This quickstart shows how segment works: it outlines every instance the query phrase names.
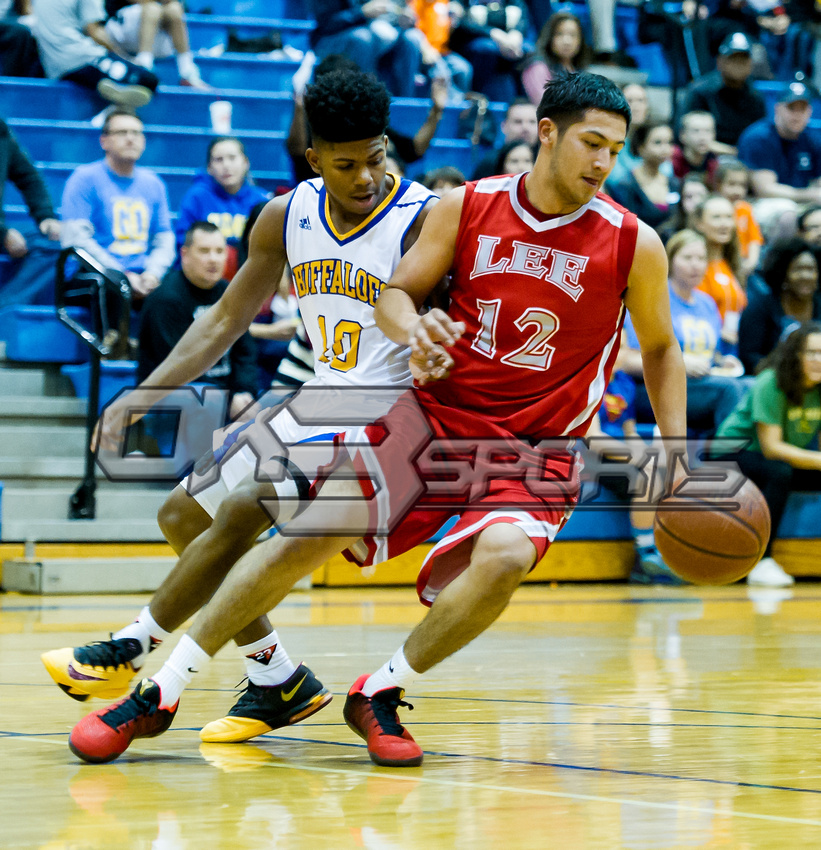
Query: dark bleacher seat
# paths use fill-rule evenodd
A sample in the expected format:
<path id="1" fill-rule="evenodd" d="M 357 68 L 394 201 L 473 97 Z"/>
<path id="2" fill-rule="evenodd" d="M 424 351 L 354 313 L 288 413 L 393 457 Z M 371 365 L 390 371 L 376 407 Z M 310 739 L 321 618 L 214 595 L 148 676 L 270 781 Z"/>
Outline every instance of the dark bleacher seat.
<path id="1" fill-rule="evenodd" d="M 98 140 L 100 130 L 78 121 L 55 121 L 15 118 L 7 121 L 33 160 L 49 162 L 91 162 L 102 156 Z M 210 129 L 175 126 L 146 125 L 147 148 L 139 164 L 154 167 L 203 167 L 208 143 L 213 134 Z M 264 165 L 264 171 L 289 171 L 290 165 L 283 143 L 285 136 L 283 132 L 241 131 L 238 135 L 244 142 L 250 161 Z"/>

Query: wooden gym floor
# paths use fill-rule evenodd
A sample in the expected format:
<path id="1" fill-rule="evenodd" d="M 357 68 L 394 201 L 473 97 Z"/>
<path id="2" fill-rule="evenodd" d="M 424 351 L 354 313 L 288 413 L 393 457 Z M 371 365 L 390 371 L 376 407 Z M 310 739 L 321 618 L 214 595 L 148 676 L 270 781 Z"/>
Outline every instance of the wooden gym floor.
<path id="1" fill-rule="evenodd" d="M 280 635 L 294 659 L 305 659 L 336 696 L 330 706 L 304 723 L 243 745 L 201 745 L 196 730 L 228 709 L 242 672 L 234 647 L 224 649 L 186 695 L 171 731 L 158 738 L 138 741 L 120 760 L 104 766 L 81 765 L 66 748 L 68 731 L 94 703 L 74 703 L 50 682 L 37 657 L 46 649 L 98 639 L 133 618 L 145 598 L 0 596 L 0 847 L 57 850 L 84 848 L 142 848 L 146 850 L 344 848 L 387 850 L 398 848 L 556 848 L 560 850 L 711 848 L 738 850 L 821 847 L 821 586 L 804 582 L 792 591 L 749 591 L 745 585 L 713 589 L 634 589 L 621 584 L 523 586 L 500 622 L 488 633 L 424 678 L 408 697 L 416 710 L 400 714 L 427 753 L 421 769 L 378 769 L 342 720 L 344 693 L 354 678 L 384 662 L 424 612 L 411 589 L 322 589 L 289 596 L 278 613 Z M 171 648 L 165 644 L 150 659 L 145 672 L 154 672 Z"/>

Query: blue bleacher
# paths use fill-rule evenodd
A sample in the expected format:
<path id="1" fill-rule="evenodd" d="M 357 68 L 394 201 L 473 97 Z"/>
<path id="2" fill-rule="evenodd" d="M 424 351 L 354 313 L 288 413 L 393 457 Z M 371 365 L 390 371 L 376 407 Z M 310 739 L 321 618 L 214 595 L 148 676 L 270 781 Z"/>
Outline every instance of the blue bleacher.
<path id="1" fill-rule="evenodd" d="M 85 363 L 89 357 L 89 350 L 79 337 L 58 319 L 55 307 L 25 305 L 0 308 L 0 337 L 5 343 L 5 356 L 7 360 L 19 362 Z M 87 310 L 77 307 L 69 307 L 68 311 L 76 321 L 85 324 L 89 322 Z"/>
<path id="2" fill-rule="evenodd" d="M 139 110 L 140 118 L 148 124 L 187 126 L 206 128 L 210 125 L 209 104 L 218 99 L 226 99 L 232 103 L 232 124 L 238 129 L 287 132 L 291 119 L 293 106 L 290 92 L 253 92 L 235 89 L 212 92 L 197 91 L 187 87 L 163 86 L 149 105 Z M 102 109 L 103 104 L 94 92 L 71 83 L 18 78 L 0 78 L 0 117 L 59 120 L 88 120 Z"/>
<path id="3" fill-rule="evenodd" d="M 168 190 L 170 208 L 177 210 L 185 193 L 190 187 L 195 176 L 201 169 L 190 167 L 182 168 L 168 168 L 156 167 L 152 170 L 162 178 Z M 38 171 L 44 179 L 55 204 L 59 205 L 65 183 L 76 166 L 75 164 L 52 163 L 38 163 Z M 290 169 L 272 172 L 266 171 L 253 172 L 254 182 L 264 190 L 274 193 L 279 187 L 290 185 L 292 178 Z M 14 205 L 23 205 L 24 201 L 13 183 L 6 187 L 4 198 L 5 202 Z M 103 158 L 101 152 L 98 158 Z"/>
<path id="4" fill-rule="evenodd" d="M 315 26 L 313 21 L 286 20 L 277 18 L 240 18 L 222 15 L 210 15 L 188 14 L 186 18 L 188 26 L 191 49 L 197 51 L 226 45 L 228 33 L 233 30 L 239 38 L 247 39 L 265 36 L 274 31 L 279 32 L 283 44 L 305 52 L 309 47 L 309 37 Z"/>
<path id="5" fill-rule="evenodd" d="M 197 56 L 196 61 L 199 66 L 204 80 L 216 89 L 242 89 L 266 92 L 286 92 L 290 90 L 292 77 L 301 64 L 295 61 L 270 59 L 264 54 L 226 54 L 219 57 L 205 56 Z M 154 71 L 164 85 L 175 85 L 180 81 L 175 59 L 171 58 L 156 61 Z"/>
<path id="6" fill-rule="evenodd" d="M 312 18 L 310 5 L 303 0 L 186 0 L 185 6 L 188 13 L 213 14 L 218 11 L 220 15 L 249 18 L 272 18 L 302 20 L 308 20 Z"/>
<path id="7" fill-rule="evenodd" d="M 204 92 L 178 86 L 161 86 L 152 102 L 138 111 L 145 124 L 208 128 L 210 124 L 209 106 L 214 100 L 223 99 L 232 102 L 232 124 L 236 131 L 259 130 L 287 133 L 291 121 L 293 104 L 290 92 L 257 92 L 240 89 L 221 89 L 215 92 Z M 0 77 L 0 116 L 7 118 L 42 119 L 47 116 L 49 121 L 76 121 L 89 119 L 100 111 L 102 103 L 93 92 L 68 82 Z M 391 126 L 406 135 L 413 135 L 424 122 L 430 109 L 430 100 L 426 98 L 394 98 L 391 107 Z M 457 139 L 459 116 L 468 103 L 446 105 L 436 133 L 436 138 Z M 504 118 L 506 104 L 490 103 L 490 110 L 499 125 Z"/>
<path id="8" fill-rule="evenodd" d="M 14 118 L 7 122 L 33 160 L 51 162 L 83 162 L 92 161 L 100 157 L 99 130 L 85 122 Z M 174 126 L 146 125 L 147 146 L 139 164 L 154 167 L 203 167 L 208 143 L 213 134 L 210 129 Z M 285 134 L 281 132 L 242 131 L 238 133 L 244 144 L 249 158 L 254 163 L 265 163 L 265 170 L 284 171 L 291 169 L 284 145 Z"/>

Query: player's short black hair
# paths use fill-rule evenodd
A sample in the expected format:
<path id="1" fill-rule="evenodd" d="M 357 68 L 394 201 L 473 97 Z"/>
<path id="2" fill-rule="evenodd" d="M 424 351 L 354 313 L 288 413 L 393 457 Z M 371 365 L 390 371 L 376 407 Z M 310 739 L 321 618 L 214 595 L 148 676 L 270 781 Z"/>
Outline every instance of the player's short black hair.
<path id="1" fill-rule="evenodd" d="M 558 127 L 561 134 L 571 125 L 582 121 L 586 112 L 592 108 L 621 115 L 625 120 L 629 129 L 631 118 L 631 110 L 623 93 L 612 81 L 601 75 L 585 72 L 559 74 L 546 84 L 541 100 L 537 108 L 537 119 L 550 118 Z"/>
<path id="2" fill-rule="evenodd" d="M 372 75 L 352 70 L 340 70 L 324 74 L 305 90 L 304 105 L 312 137 L 329 143 L 342 143 L 373 138 L 383 135 L 388 127 L 390 108 L 390 97 L 385 86 Z"/>
<path id="3" fill-rule="evenodd" d="M 330 54 L 317 63 L 314 69 L 314 80 L 318 80 L 322 76 L 328 73 L 341 70 L 360 70 L 359 66 L 354 60 L 343 54 L 336 53 Z"/>
<path id="4" fill-rule="evenodd" d="M 197 232 L 210 233 L 217 233 L 221 232 L 219 228 L 211 222 L 200 220 L 192 223 L 185 232 L 184 242 L 184 246 L 189 247 L 193 241 L 194 235 Z"/>

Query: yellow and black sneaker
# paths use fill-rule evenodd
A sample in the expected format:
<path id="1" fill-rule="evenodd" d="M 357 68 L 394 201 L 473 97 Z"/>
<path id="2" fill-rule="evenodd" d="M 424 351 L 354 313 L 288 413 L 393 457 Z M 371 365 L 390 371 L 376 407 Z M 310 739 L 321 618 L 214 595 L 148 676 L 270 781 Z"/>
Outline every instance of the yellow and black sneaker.
<path id="1" fill-rule="evenodd" d="M 332 700 L 332 695 L 305 665 L 301 664 L 286 682 L 275 686 L 259 686 L 249 681 L 246 688 L 227 716 L 206 725 L 200 732 L 200 740 L 211 743 L 234 743 L 243 742 L 278 728 L 297 723 L 317 712 Z"/>
<path id="2" fill-rule="evenodd" d="M 132 662 L 143 654 L 141 642 L 133 637 L 95 642 L 81 647 L 52 650 L 41 655 L 41 659 L 48 673 L 59 687 L 73 699 L 84 701 L 91 697 L 114 699 L 126 693 L 137 671 Z"/>

